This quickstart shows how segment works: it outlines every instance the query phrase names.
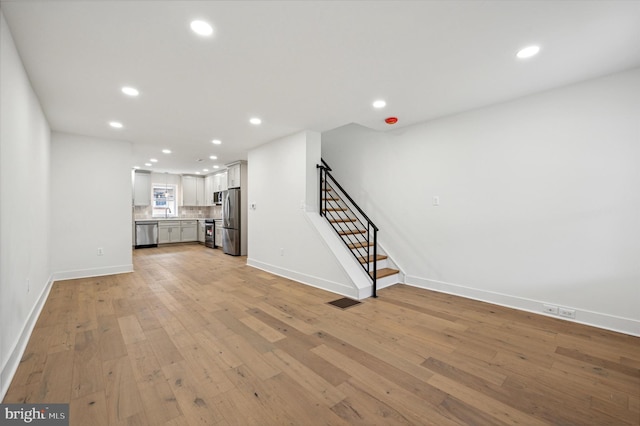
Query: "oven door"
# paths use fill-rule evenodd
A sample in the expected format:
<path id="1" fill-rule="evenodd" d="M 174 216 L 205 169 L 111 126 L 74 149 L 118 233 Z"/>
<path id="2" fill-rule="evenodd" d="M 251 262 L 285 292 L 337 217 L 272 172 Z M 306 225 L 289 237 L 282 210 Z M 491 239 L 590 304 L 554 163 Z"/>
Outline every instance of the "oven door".
<path id="1" fill-rule="evenodd" d="M 205 246 L 212 248 L 215 248 L 214 231 L 214 223 L 212 222 L 210 222 L 205 223 Z"/>

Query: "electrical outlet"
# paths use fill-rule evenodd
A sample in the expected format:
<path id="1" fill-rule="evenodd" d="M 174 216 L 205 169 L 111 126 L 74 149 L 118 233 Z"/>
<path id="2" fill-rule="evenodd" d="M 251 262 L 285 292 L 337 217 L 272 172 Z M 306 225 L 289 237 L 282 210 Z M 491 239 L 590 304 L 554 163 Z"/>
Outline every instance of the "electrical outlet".
<path id="1" fill-rule="evenodd" d="M 26 283 L 27 287 L 27 293 L 30 293 L 30 281 L 27 277 Z"/>
<path id="2" fill-rule="evenodd" d="M 575 319 L 576 315 L 576 311 L 573 309 L 564 308 L 560 307 L 558 312 L 560 316 L 564 317 L 571 318 Z"/>
<path id="3" fill-rule="evenodd" d="M 557 306 L 545 304 L 543 306 L 543 312 L 550 314 L 558 315 L 559 309 Z"/>
<path id="4" fill-rule="evenodd" d="M 104 253 L 103 248 L 97 248 L 97 254 L 98 256 L 102 256 Z"/>
<path id="5" fill-rule="evenodd" d="M 432 202 L 433 206 L 438 206 L 440 205 L 440 201 L 439 196 L 433 196 L 432 198 Z"/>
<path id="6" fill-rule="evenodd" d="M 284 256 L 284 248 L 280 248 L 280 256 Z"/>

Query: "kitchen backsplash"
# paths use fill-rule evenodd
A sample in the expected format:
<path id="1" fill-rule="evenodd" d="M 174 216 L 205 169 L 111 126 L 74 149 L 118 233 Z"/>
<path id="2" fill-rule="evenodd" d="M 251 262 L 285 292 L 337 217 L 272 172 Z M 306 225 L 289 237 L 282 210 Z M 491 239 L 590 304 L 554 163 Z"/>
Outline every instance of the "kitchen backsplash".
<path id="1" fill-rule="evenodd" d="M 179 207 L 178 211 L 180 218 L 221 218 L 221 206 L 217 205 L 215 206 L 211 206 Z M 152 219 L 152 206 L 134 206 L 133 212 L 134 220 L 147 219 Z"/>

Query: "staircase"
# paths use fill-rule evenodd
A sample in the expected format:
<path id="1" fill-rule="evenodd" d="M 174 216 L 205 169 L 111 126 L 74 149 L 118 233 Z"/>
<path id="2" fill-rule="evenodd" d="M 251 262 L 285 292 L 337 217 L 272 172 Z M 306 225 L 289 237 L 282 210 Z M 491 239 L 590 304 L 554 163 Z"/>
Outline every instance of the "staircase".
<path id="1" fill-rule="evenodd" d="M 377 289 L 397 283 L 399 279 L 399 273 L 387 255 L 383 253 L 377 242 L 377 236 L 378 228 L 373 223 L 333 177 L 330 172 L 332 170 L 325 161 L 321 160 L 322 164 L 316 166 L 320 171 L 320 189 L 319 212 L 329 223 L 372 281 L 372 297 L 377 297 Z"/>

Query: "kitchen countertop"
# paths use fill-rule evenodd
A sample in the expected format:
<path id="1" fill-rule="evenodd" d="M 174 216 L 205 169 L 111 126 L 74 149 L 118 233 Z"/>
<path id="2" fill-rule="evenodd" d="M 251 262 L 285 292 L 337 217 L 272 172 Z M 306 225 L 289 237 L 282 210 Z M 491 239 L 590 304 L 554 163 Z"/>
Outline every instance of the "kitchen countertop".
<path id="1" fill-rule="evenodd" d="M 195 221 L 214 220 L 220 220 L 222 219 L 214 218 L 192 218 L 179 217 L 175 218 L 142 218 L 134 219 L 135 222 L 152 222 L 156 221 L 160 222 L 167 221 L 192 221 L 197 220 Z"/>

